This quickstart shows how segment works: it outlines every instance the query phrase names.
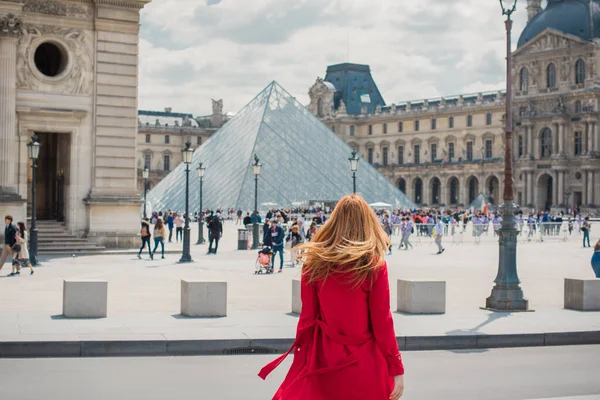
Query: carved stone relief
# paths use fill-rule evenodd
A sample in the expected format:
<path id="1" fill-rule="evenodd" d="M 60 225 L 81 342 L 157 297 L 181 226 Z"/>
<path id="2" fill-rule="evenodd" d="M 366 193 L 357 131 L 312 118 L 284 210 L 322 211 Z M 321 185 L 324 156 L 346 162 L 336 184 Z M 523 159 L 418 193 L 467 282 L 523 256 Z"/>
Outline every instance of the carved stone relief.
<path id="1" fill-rule="evenodd" d="M 91 19 L 93 16 L 93 10 L 90 6 L 82 4 L 68 4 L 50 0 L 24 0 L 23 12 L 36 13 L 80 19 Z"/>
<path id="2" fill-rule="evenodd" d="M 80 94 L 91 94 L 93 79 L 93 47 L 92 38 L 83 31 L 75 29 L 67 29 L 54 26 L 41 26 L 25 25 L 24 34 L 18 43 L 17 80 L 17 87 L 20 89 L 38 91 L 55 91 L 63 93 Z M 49 82 L 39 78 L 33 71 L 37 68 L 32 61 L 37 46 L 46 39 L 50 41 L 54 39 L 64 44 L 71 68 L 62 79 L 55 79 Z"/>
<path id="3" fill-rule="evenodd" d="M 0 36 L 17 38 L 20 37 L 23 31 L 23 22 L 21 18 L 17 17 L 13 14 L 8 14 L 0 19 Z"/>

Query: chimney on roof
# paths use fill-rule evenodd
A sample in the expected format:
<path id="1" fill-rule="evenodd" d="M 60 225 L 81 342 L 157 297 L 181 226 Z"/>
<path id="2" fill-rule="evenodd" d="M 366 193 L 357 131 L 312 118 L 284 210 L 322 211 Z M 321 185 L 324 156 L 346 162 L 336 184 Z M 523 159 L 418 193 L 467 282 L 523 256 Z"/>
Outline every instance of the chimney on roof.
<path id="1" fill-rule="evenodd" d="M 536 15 L 540 13 L 542 9 L 541 4 L 541 0 L 527 0 L 527 5 L 528 21 L 526 22 L 530 22 Z"/>
<path id="2" fill-rule="evenodd" d="M 172 107 L 166 107 L 165 110 L 166 113 L 171 113 L 172 111 Z"/>

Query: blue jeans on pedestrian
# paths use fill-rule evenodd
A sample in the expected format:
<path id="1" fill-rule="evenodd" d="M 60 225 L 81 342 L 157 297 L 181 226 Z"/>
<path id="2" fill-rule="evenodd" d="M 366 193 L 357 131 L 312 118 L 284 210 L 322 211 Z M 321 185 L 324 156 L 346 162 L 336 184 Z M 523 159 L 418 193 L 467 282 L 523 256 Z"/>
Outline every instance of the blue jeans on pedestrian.
<path id="1" fill-rule="evenodd" d="M 592 267 L 595 274 L 596 278 L 600 278 L 600 252 L 594 252 L 593 256 L 591 260 Z"/>
<path id="2" fill-rule="evenodd" d="M 583 232 L 583 247 L 586 247 L 586 239 L 587 241 L 587 247 L 591 247 L 590 244 L 590 242 L 589 229 L 585 229 Z"/>
<path id="3" fill-rule="evenodd" d="M 283 269 L 284 261 L 284 249 L 283 245 L 278 245 L 280 246 L 274 246 L 272 249 L 272 257 L 271 259 L 272 263 L 272 267 L 274 270 L 275 262 L 275 257 L 277 253 L 279 253 L 280 259 L 280 270 Z"/>
<path id="4" fill-rule="evenodd" d="M 164 241 L 162 237 L 158 237 L 157 239 L 155 236 L 154 241 L 154 245 L 155 243 L 154 249 L 152 252 L 154 255 L 160 243 L 162 252 L 161 256 L 164 257 L 164 250 L 165 246 L 164 245 Z"/>

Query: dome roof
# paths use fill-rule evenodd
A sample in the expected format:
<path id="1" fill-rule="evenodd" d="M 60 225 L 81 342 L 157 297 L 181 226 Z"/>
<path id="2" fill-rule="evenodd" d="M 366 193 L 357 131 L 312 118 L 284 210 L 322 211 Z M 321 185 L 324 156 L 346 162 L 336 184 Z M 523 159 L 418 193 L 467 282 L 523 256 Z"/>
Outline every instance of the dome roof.
<path id="1" fill-rule="evenodd" d="M 548 6 L 537 15 L 527 24 L 520 37 L 518 43 L 518 47 L 522 46 L 546 29 L 551 28 L 566 34 L 573 35 L 585 40 L 590 40 L 593 38 L 600 38 L 600 7 L 599 0 L 548 0 Z"/>

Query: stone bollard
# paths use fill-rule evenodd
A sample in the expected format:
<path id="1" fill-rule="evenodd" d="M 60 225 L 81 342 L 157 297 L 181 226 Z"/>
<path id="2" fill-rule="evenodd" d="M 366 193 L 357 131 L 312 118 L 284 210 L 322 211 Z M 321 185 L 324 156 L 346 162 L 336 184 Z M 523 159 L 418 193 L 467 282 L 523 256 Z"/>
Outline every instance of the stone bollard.
<path id="1" fill-rule="evenodd" d="M 564 284 L 564 308 L 583 311 L 600 311 L 600 279 L 574 279 L 566 278 Z"/>
<path id="2" fill-rule="evenodd" d="M 67 318 L 105 318 L 107 315 L 107 281 L 91 280 L 63 280 L 63 316 Z"/>
<path id="3" fill-rule="evenodd" d="M 442 314 L 446 312 L 446 281 L 404 280 L 399 279 L 397 282 L 397 311 L 412 314 Z"/>
<path id="4" fill-rule="evenodd" d="M 227 314 L 227 282 L 215 282 L 191 281 L 181 280 L 181 314 L 190 317 L 225 317 Z"/>
<path id="5" fill-rule="evenodd" d="M 299 279 L 293 279 L 292 282 L 292 313 L 299 314 L 300 314 L 302 308 L 301 293 L 301 280 Z"/>

